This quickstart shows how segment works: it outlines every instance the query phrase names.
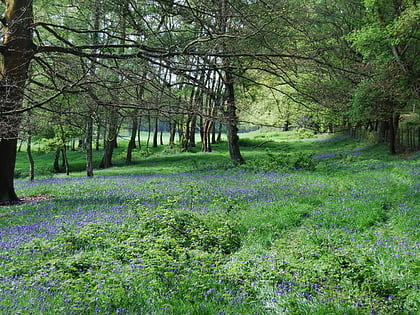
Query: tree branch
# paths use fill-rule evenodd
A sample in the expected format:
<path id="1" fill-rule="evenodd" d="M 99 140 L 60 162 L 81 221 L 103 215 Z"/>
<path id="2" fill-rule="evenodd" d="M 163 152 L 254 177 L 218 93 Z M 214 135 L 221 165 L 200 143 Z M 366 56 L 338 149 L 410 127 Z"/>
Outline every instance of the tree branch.
<path id="1" fill-rule="evenodd" d="M 69 89 L 77 85 L 82 81 L 85 76 L 84 75 L 78 79 L 68 86 L 65 86 L 60 89 L 58 89 L 57 93 L 40 102 L 33 104 L 30 106 L 22 108 L 6 111 L 2 112 L 1 114 L 5 116 L 15 115 L 23 113 L 31 110 L 35 108 L 41 108 L 46 104 L 50 102 L 58 97 L 62 95 Z"/>
<path id="2" fill-rule="evenodd" d="M 38 22 L 33 24 L 34 28 L 38 27 L 38 26 L 42 27 L 53 34 L 55 37 L 57 33 L 57 32 L 51 28 L 53 28 L 62 29 L 68 31 L 79 34 L 104 34 L 111 38 L 113 38 L 122 41 L 127 41 L 135 43 L 137 43 L 136 41 L 125 38 L 111 34 L 108 32 L 104 30 L 86 30 L 88 29 L 82 30 L 73 28 L 66 26 L 50 23 Z M 57 38 L 61 40 L 61 39 L 57 37 Z"/>

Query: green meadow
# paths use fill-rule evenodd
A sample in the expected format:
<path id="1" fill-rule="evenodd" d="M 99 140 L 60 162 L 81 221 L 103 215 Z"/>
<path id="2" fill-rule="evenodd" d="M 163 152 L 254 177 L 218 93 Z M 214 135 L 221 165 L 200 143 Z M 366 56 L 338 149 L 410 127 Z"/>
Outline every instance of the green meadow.
<path id="1" fill-rule="evenodd" d="M 420 162 L 415 153 L 396 156 L 390 156 L 384 146 L 365 143 L 341 135 L 302 139 L 292 132 L 265 131 L 241 134 L 241 149 L 247 164 L 239 166 L 230 162 L 225 142 L 214 145 L 212 153 L 200 153 L 199 147 L 184 153 L 165 147 L 135 149 L 133 164 L 124 166 L 126 142 L 122 139 L 114 155 L 114 167 L 106 170 L 95 169 L 95 178 L 84 177 L 84 152 L 68 151 L 71 175 L 51 173 L 54 154 L 35 144 L 33 150 L 36 170 L 34 182 L 27 180 L 28 168 L 25 151 L 18 153 L 16 189 L 19 196 L 37 196 L 40 200 L 0 208 L 0 314 L 360 314 L 417 314 L 420 308 L 419 227 Z M 102 151 L 95 153 L 95 164 L 99 164 Z"/>

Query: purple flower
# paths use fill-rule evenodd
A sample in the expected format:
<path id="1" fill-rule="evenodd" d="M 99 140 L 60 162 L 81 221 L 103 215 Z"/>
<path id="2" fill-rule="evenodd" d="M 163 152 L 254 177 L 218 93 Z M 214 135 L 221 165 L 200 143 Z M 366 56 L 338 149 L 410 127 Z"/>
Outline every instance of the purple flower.
<path id="1" fill-rule="evenodd" d="M 212 288 L 203 293 L 205 296 L 206 294 L 206 296 L 211 294 L 217 291 L 215 288 Z"/>

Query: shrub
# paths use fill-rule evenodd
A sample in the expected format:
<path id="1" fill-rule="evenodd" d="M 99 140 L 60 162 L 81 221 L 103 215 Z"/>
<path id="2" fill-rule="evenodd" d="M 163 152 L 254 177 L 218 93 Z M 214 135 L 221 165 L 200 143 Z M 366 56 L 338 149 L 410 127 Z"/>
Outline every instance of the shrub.
<path id="1" fill-rule="evenodd" d="M 295 130 L 295 132 L 296 136 L 300 139 L 311 138 L 315 136 L 313 131 L 305 128 L 299 128 Z"/>
<path id="2" fill-rule="evenodd" d="M 301 154 L 300 152 L 293 156 L 293 167 L 296 169 L 315 170 L 317 163 L 312 157 L 312 154 L 302 153 Z"/>
<path id="3" fill-rule="evenodd" d="M 267 152 L 265 156 L 252 160 L 248 161 L 243 167 L 247 169 L 250 169 L 258 171 L 286 171 L 294 169 L 307 170 L 314 170 L 318 162 L 312 159 L 312 154 L 302 153 L 293 154 L 281 153 L 275 153 Z"/>
<path id="4" fill-rule="evenodd" d="M 173 209 L 165 207 L 159 207 L 152 210 L 139 205 L 135 205 L 135 214 L 139 221 L 139 227 L 143 237 L 154 238 L 164 238 L 177 246 L 190 249 L 199 250 L 211 253 L 217 253 L 228 254 L 233 252 L 239 247 L 241 242 L 238 228 L 236 223 L 221 213 L 204 215 L 190 211 Z"/>

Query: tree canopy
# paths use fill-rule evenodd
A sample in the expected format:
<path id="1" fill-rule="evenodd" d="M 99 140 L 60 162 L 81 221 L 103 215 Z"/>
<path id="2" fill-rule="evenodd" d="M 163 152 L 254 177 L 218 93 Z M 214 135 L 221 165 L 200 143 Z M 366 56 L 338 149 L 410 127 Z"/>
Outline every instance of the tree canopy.
<path id="1" fill-rule="evenodd" d="M 242 122 L 285 128 L 311 128 L 315 133 L 364 126 L 390 143 L 391 153 L 398 150 L 396 139 L 402 114 L 416 114 L 419 95 L 418 60 L 420 8 L 415 0 L 383 1 L 379 0 L 324 1 L 228 0 L 126 0 L 62 1 L 55 3 L 48 0 L 2 0 L 0 8 L 5 12 L 0 40 L 0 202 L 17 200 L 13 185 L 13 174 L 18 136 L 29 135 L 23 130 L 30 129 L 49 134 L 55 151 L 64 155 L 67 143 L 78 136 L 86 153 L 87 176 L 93 176 L 92 145 L 104 139 L 104 155 L 100 166 L 112 166 L 112 153 L 122 126 L 131 128 L 131 138 L 126 160 L 129 164 L 142 118 L 155 133 L 153 144 L 157 146 L 157 131 L 165 127 L 171 132 L 171 147 L 178 129 L 181 149 L 188 150 L 195 145 L 195 131 L 199 129 L 203 151 L 210 151 L 217 125 L 223 127 L 227 134 L 231 159 L 239 163 L 245 163 L 239 148 L 238 127 Z"/>

